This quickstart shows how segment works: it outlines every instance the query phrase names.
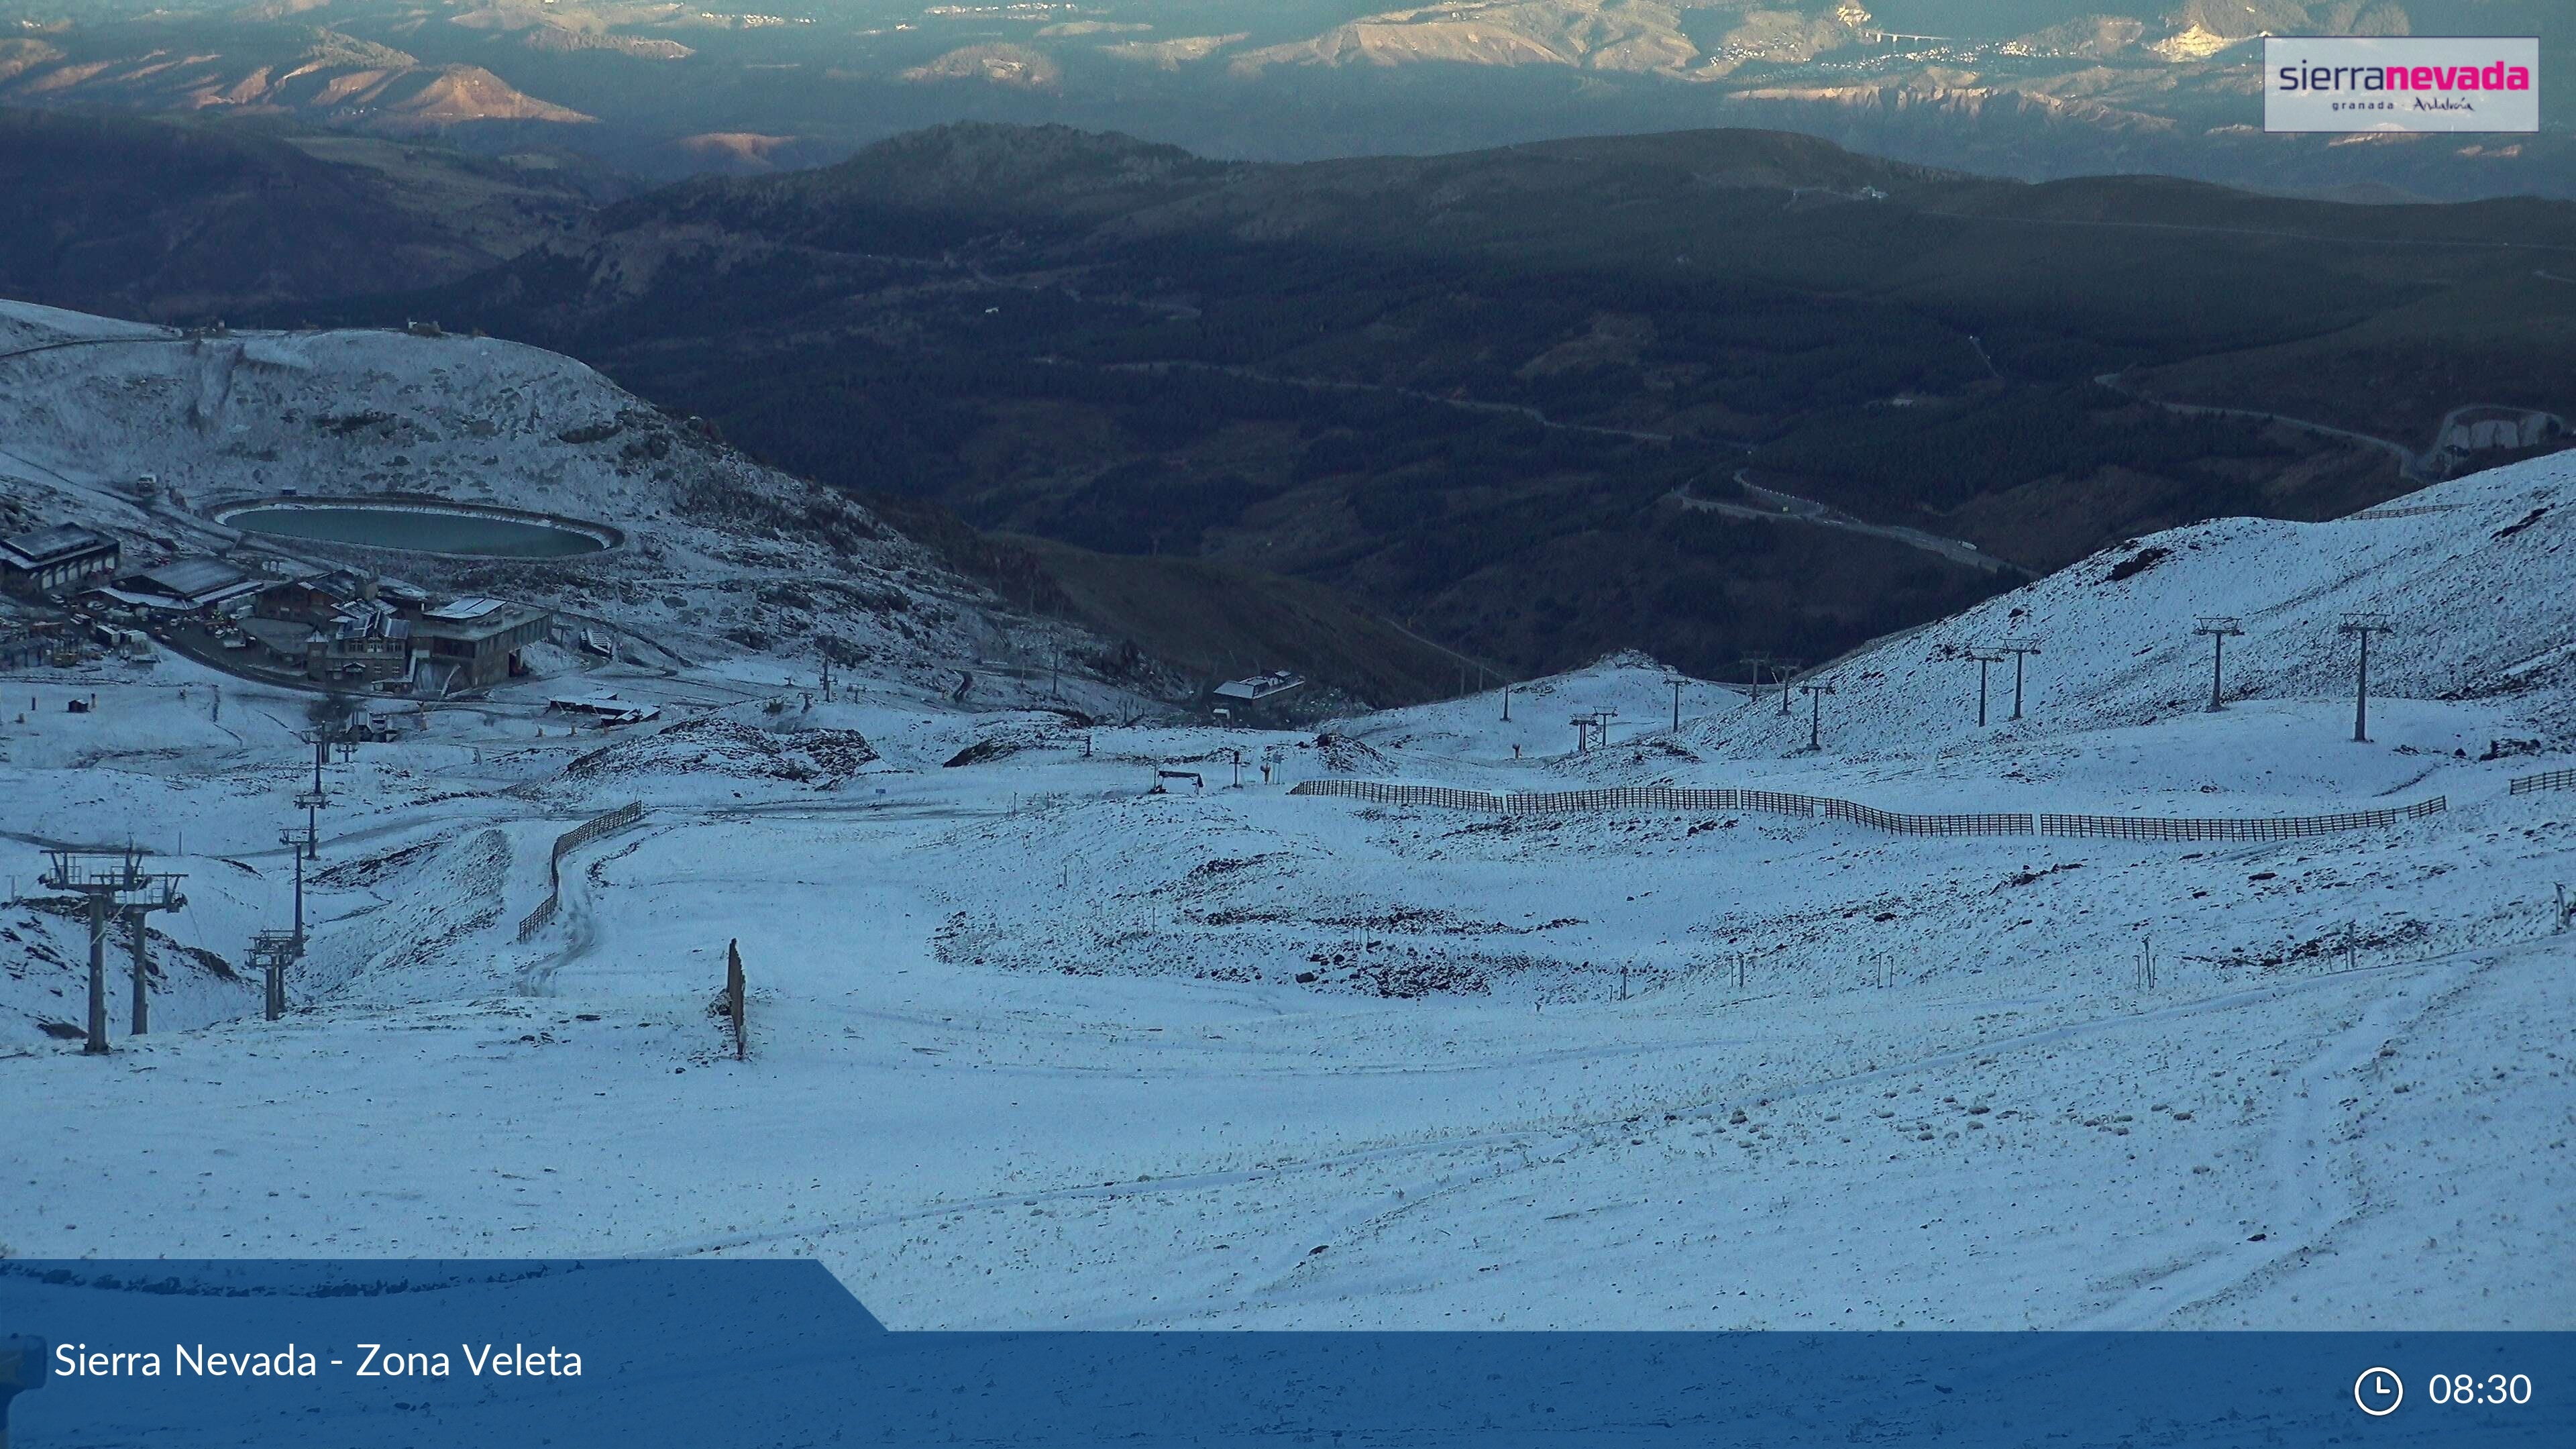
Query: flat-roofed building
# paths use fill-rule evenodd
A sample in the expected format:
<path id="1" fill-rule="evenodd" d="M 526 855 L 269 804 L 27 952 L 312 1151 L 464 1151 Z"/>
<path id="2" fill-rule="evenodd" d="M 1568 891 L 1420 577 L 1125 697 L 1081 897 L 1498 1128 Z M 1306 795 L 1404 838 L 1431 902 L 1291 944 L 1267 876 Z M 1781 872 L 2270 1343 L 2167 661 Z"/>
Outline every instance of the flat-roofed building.
<path id="1" fill-rule="evenodd" d="M 119 599 L 144 607 L 186 612 L 198 612 L 252 596 L 263 586 L 261 581 L 229 563 L 213 558 L 186 558 L 119 579 L 114 592 Z"/>
<path id="2" fill-rule="evenodd" d="M 81 526 L 64 524 L 0 540 L 0 585 L 21 593 L 47 593 L 80 587 L 96 580 L 114 577 L 122 554 L 117 539 Z"/>
<path id="3" fill-rule="evenodd" d="M 425 609 L 411 629 L 414 687 L 433 696 L 486 687 L 526 671 L 518 651 L 549 636 L 553 620 L 548 610 L 486 598 L 467 598 Z"/>

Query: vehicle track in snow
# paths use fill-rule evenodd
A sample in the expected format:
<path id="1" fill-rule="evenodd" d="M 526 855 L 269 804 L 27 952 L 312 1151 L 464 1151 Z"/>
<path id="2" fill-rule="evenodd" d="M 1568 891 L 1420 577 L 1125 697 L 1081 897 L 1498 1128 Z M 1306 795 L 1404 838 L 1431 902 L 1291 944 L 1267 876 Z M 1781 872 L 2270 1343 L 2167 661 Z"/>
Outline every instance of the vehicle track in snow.
<path id="1" fill-rule="evenodd" d="M 2262 1242 L 2242 1241 L 2133 1290 L 2118 1302 L 2073 1326 L 2091 1331 L 2151 1329 L 2184 1310 L 2219 1303 L 2273 1276 L 2295 1270 L 2299 1263 L 2368 1211 L 2355 1152 L 2344 1145 L 2355 1135 L 2343 1129 L 2353 1111 L 2339 1084 L 2373 1065 L 2385 1047 L 2449 1005 L 2520 947 L 2465 954 L 2419 982 L 2420 990 L 2375 1001 L 2304 1064 L 2283 1090 L 2280 1109 L 2264 1142 L 2262 1170 L 2273 1186 Z"/>
<path id="2" fill-rule="evenodd" d="M 1632 1111 L 1549 1122 L 1484 1127 L 1408 1141 L 1365 1146 L 1271 1166 L 1064 1185 L 919 1204 L 848 1216 L 820 1216 L 793 1223 L 679 1240 L 603 1246 L 608 1255 L 677 1258 L 797 1242 L 806 1246 L 835 1235 L 994 1210 L 1059 1202 L 1155 1198 L 1345 1171 L 1354 1167 L 1478 1149 L 1518 1149 L 1519 1163 L 1503 1162 L 1473 1178 L 1482 1183 L 1525 1168 L 1554 1162 L 1635 1134 L 1639 1116 L 1657 1117 L 1652 1131 L 1723 1118 L 1737 1109 L 1833 1093 L 1957 1067 L 1973 1059 L 2059 1046 L 2106 1033 L 2260 1005 L 2376 977 L 2400 981 L 2456 961 L 2457 955 L 2302 977 L 1988 1039 L 1887 1065 L 1813 1079 L 1793 1079 L 1719 1096 L 1640 1106 Z M 2370 1037 L 2363 1061 L 2398 1029 L 2369 1018 L 2336 1039 Z M 1468 1186 L 1469 1180 L 1451 1175 L 1439 1184 L 1408 1186 L 1406 1202 Z M 1606 1056 L 1637 1055 L 1659 1045 L 1609 1051 Z M 2232 1273 L 2209 1290 L 2214 1293 L 2243 1277 Z M 2335 1046 L 2317 1060 L 2341 1062 Z"/>
<path id="3" fill-rule="evenodd" d="M 557 864 L 556 888 L 560 905 L 547 929 L 560 929 L 567 938 L 563 946 L 546 952 L 521 967 L 513 984 L 518 994 L 533 997 L 554 996 L 553 981 L 563 967 L 590 957 L 599 947 L 600 933 L 586 868 L 575 867 L 576 854 L 564 856 Z M 641 828 L 614 832 L 621 846 L 607 858 L 628 853 L 646 841 L 679 828 L 676 822 L 663 821 Z"/>

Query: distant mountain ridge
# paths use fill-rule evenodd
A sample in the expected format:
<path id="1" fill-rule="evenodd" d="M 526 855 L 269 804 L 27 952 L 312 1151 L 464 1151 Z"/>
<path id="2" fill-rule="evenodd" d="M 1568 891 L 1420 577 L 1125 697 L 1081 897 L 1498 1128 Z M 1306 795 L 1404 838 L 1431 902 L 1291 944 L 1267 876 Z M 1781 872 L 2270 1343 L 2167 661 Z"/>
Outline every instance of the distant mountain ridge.
<path id="1" fill-rule="evenodd" d="M 144 14 L 85 8 L 74 18 L 27 19 L 0 46 L 0 105 L 257 114 L 379 135 L 440 135 L 492 152 L 547 134 L 615 167 L 651 177 L 764 173 L 839 159 L 887 137 L 963 118 L 1121 130 L 1224 157 L 1276 160 L 1466 150 L 1550 137 L 1740 126 L 1801 131 L 1898 160 L 2033 180 L 2117 171 L 2165 173 L 2298 193 L 2373 184 L 2436 200 L 2528 193 L 2576 197 L 2576 136 L 2548 90 L 2540 135 L 2511 138 L 2413 137 L 2358 146 L 2260 133 L 2260 35 L 2537 34 L 2553 74 L 2569 55 L 2555 0 L 1773 0 L 1460 0 L 1405 6 L 1342 0 L 1089 0 L 1078 17 L 1046 5 L 897 6 L 878 0 L 784 16 L 614 0 L 167 0 Z"/>
<path id="2" fill-rule="evenodd" d="M 2261 409 L 2424 448 L 2442 415 L 2466 401 L 2571 413 L 2564 328 L 2576 291 L 2533 276 L 2528 247 L 2576 248 L 2576 205 L 2527 201 L 2403 207 L 2334 206 L 2149 175 L 2018 184 L 1863 155 L 1803 133 L 1727 129 L 1543 141 L 1462 153 L 1285 163 L 1226 161 L 1117 133 L 970 121 L 897 137 L 814 171 L 686 182 L 621 203 L 480 277 L 371 304 L 366 316 L 432 315 L 583 355 L 645 395 L 704 414 L 781 466 L 865 493 L 899 493 L 952 510 L 973 527 L 1128 557 L 1190 597 L 1168 556 L 1331 586 L 1475 658 L 1549 669 L 1628 643 L 1712 672 L 1752 649 L 1822 658 L 2128 536 L 2220 514 L 2335 517 L 2403 490 L 2389 452 L 2328 432 L 2173 411 L 2150 398 Z M 1862 526 L 1791 525 L 1735 488 L 1744 473 Z M 2454 312 L 2495 326 L 2399 324 Z M 1064 562 L 1067 592 L 1099 565 Z"/>
<path id="3" fill-rule="evenodd" d="M 1553 668 L 1631 643 L 1709 673 L 1754 650 L 1822 658 L 2123 538 L 2215 515 L 2333 518 L 2403 490 L 2391 458 L 2426 451 L 2441 420 L 2470 404 L 2569 416 L 2576 292 L 2534 261 L 2576 252 L 2576 205 L 2533 201 L 2346 207 L 2145 175 L 2024 184 L 1868 156 L 1800 132 L 1723 129 L 1553 140 L 1448 154 L 1269 163 L 1211 158 L 1133 135 L 971 121 L 899 136 L 816 170 L 695 180 L 601 205 L 547 152 L 488 162 L 430 145 L 41 114 L 47 143 L 16 148 L 19 188 L 62 200 L 0 229 L 0 288 L 140 315 L 272 323 L 440 321 L 573 354 L 793 473 L 925 510 L 922 532 L 1008 592 L 1089 598 L 1109 635 L 1147 640 L 1146 615 L 1236 593 L 1259 606 L 1227 627 L 1157 640 L 1173 656 L 1225 661 L 1249 639 L 1319 641 L 1322 596 L 1404 623 L 1355 656 L 1292 659 L 1373 698 L 1439 686 L 1441 647 L 1514 671 Z M 1788 516 L 1737 481 L 1806 501 Z M 1116 594 L 1098 581 L 1130 574 L 1155 586 Z"/>
<path id="4" fill-rule="evenodd" d="M 2159 0 L 2145 5 L 2100 0 L 2087 12 L 2012 35 L 1916 36 L 1880 19 L 1857 0 L 1454 0 L 1447 3 L 1389 9 L 1340 24 L 1306 40 L 1232 50 L 1225 63 L 1240 75 L 1282 66 L 1551 65 L 1615 73 L 1654 74 L 1695 82 L 1719 82 L 1746 72 L 1887 48 L 1947 41 L 1996 43 L 2007 55 L 2176 63 L 2197 60 L 2264 34 L 2401 35 L 2413 33 L 2413 18 L 2398 0 Z"/>
<path id="5" fill-rule="evenodd" d="M 1694 189 L 1765 188 L 1847 194 L 1970 178 L 1855 154 L 1820 138 L 1795 133 L 1734 130 L 1533 142 L 1492 151 L 1428 157 L 1373 157 L 1283 165 L 1207 160 L 1174 146 L 1055 125 L 1027 127 L 968 122 L 936 127 L 873 145 L 840 164 L 768 178 L 685 183 L 603 214 L 593 234 L 607 237 L 660 219 L 675 224 L 716 221 L 785 243 L 865 245 L 865 230 L 900 212 L 912 226 L 952 223 L 960 240 L 1001 224 L 1037 225 L 1053 233 L 1099 225 L 1106 241 L 1214 229 L 1264 241 L 1375 231 L 1399 214 L 1413 225 L 1437 226 L 1471 214 L 1493 221 L 1509 209 L 1580 196 L 1586 205 L 1612 208 L 1655 204 Z"/>
<path id="6" fill-rule="evenodd" d="M 0 104 L 76 104 L 146 111 L 218 111 L 285 118 L 385 135 L 419 135 L 478 121 L 586 125 L 595 118 L 523 93 L 479 65 L 426 64 L 406 52 L 331 29 L 282 23 L 239 23 L 223 26 L 165 21 L 148 50 L 128 49 L 138 36 L 83 31 L 0 39 Z"/>
<path id="7" fill-rule="evenodd" d="M 0 227 L 0 296 L 143 318 L 194 321 L 273 309 L 293 314 L 329 300 L 459 278 L 515 255 L 542 235 L 569 225 L 618 188 L 581 167 L 517 166 L 430 148 L 126 117 L 0 109 L 0 193 L 44 202 L 12 211 Z"/>

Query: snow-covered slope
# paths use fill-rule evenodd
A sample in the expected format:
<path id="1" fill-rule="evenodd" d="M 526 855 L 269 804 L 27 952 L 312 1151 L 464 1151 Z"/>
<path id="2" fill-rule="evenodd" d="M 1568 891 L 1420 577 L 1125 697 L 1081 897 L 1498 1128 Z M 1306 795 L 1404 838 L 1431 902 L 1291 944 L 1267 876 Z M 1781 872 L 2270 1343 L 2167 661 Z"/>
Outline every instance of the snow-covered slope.
<path id="1" fill-rule="evenodd" d="M 2554 887 L 2576 880 L 2576 792 L 2509 793 L 2508 779 L 2570 764 L 2566 469 L 2546 459 L 2431 489 L 2404 516 L 2309 527 L 2227 522 L 2153 538 L 1834 667 L 1821 753 L 1770 696 L 1684 682 L 1631 658 L 1478 699 L 1343 721 L 1318 737 L 1173 727 L 1078 729 L 1044 712 L 955 708 L 940 681 L 857 675 L 809 707 L 742 661 L 600 671 L 670 727 L 573 733 L 519 696 L 423 713 L 330 771 L 312 941 L 288 1022 L 222 1021 L 210 989 L 168 1030 L 89 1060 L 38 1026 L 70 1017 L 79 981 L 58 928 L 0 979 L 0 1178 L 36 1184 L 48 1211 L 11 1221 L 22 1254 L 814 1254 L 896 1327 L 2569 1327 L 2576 1245 L 2576 974 Z M 0 679 L 0 839 L 32 875 L 42 840 L 134 836 L 189 873 L 193 911 L 171 933 L 223 957 L 287 912 L 302 701 L 170 662 Z M 1288 794 L 1324 774 L 1537 789 L 1654 781 L 1768 786 L 1888 807 L 2228 816 L 2308 814 L 2447 795 L 2447 812 L 2367 832 L 2212 844 L 2035 836 L 1909 838 L 1842 821 L 1717 810 L 1496 816 Z M 1940 653 L 2010 631 L 2044 635 L 2023 722 L 1974 729 L 1974 672 Z M 2376 657 L 2372 744 L 2352 743 L 2343 609 L 2384 608 L 2401 628 Z M 558 834 L 631 800 L 644 819 L 567 855 L 554 917 L 522 942 Z M 2229 709 L 2206 714 L 2195 614 L 2240 615 Z M 749 1061 L 707 1009 L 735 942 L 752 979 Z M 1616 709 L 1609 746 L 1574 755 L 1571 713 Z"/>
<path id="2" fill-rule="evenodd" d="M 2199 617 L 2235 617 L 2246 632 L 2228 641 L 2224 671 L 2229 699 L 2350 698 L 2358 646 L 2337 630 L 2349 613 L 2385 614 L 2395 633 L 2373 641 L 2372 690 L 2413 700 L 2497 699 L 2562 737 L 2576 725 L 2576 458 L 2562 455 L 2448 481 L 2345 520 L 2314 525 L 2248 518 L 2219 520 L 2134 540 L 1904 639 L 1864 651 L 1827 672 L 1842 692 L 1830 701 L 1837 750 L 1855 756 L 1916 754 L 1973 740 L 1977 666 L 1963 656 L 2010 639 L 2037 639 L 2045 652 L 2029 661 L 2024 722 L 2001 733 L 2034 741 L 2088 729 L 2141 724 L 2206 707 L 2212 644 L 2192 632 Z M 1758 755 L 1805 743 L 1804 730 L 1751 722 L 1707 733 L 1704 743 L 1727 754 Z M 1993 668 L 2002 713 L 2010 710 L 2010 661 Z"/>
<path id="3" fill-rule="evenodd" d="M 1673 674 L 1637 655 L 1515 688 L 1507 725 L 1499 693 L 1347 721 L 1336 773 L 1512 790 L 1571 773 L 1602 784 L 1748 785 L 1852 798 L 1893 810 L 2058 811 L 2194 816 L 2334 813 L 2451 792 L 2463 804 L 2497 792 L 2535 756 L 2576 749 L 2576 462 L 2559 456 L 2465 477 L 2332 524 L 2224 519 L 2135 540 L 1948 619 L 1872 646 L 1801 678 L 1834 686 L 1820 703 L 1767 684 L 1763 706 L 1750 707 L 1744 682 L 1681 681 L 1681 728 L 1672 728 Z M 2351 744 L 2359 646 L 2339 626 L 2355 613 L 2381 614 L 2392 629 L 2372 641 L 2370 726 L 2375 748 Z M 1977 725 L 1979 666 L 1971 656 L 2008 640 L 2034 642 L 2016 721 L 2012 659 L 1988 667 L 1987 726 Z M 2220 616 L 2238 621 L 2224 656 L 2225 712 L 2210 714 L 2211 642 L 2194 628 Z M 1612 748 L 1572 760 L 1572 715 L 1612 710 Z"/>
<path id="4" fill-rule="evenodd" d="M 141 555 L 212 551 L 354 559 L 428 587 L 529 599 L 628 640 L 637 655 L 659 663 L 740 656 L 788 658 L 809 674 L 827 649 L 840 668 L 954 684 L 953 665 L 992 656 L 1047 656 L 991 606 L 996 602 L 847 498 L 755 464 L 691 423 L 661 414 L 575 360 L 493 339 L 369 330 L 200 336 L 0 301 L 0 489 L 26 520 L 99 522 L 123 534 Z M 464 559 L 247 537 L 205 521 L 224 504 L 293 491 L 309 497 L 425 496 L 597 520 L 624 531 L 626 545 L 601 554 L 539 563 Z M 131 483 L 147 473 L 185 502 L 144 504 Z"/>
<path id="5" fill-rule="evenodd" d="M 2033 740 L 2118 724 L 2140 724 L 2209 706 L 2211 640 L 2191 633 L 2201 616 L 2233 616 L 2245 630 L 2226 649 L 2227 699 L 2350 699 L 2358 646 L 2336 631 L 2349 614 L 2384 614 L 2394 633 L 2372 644 L 2372 691 L 2401 699 L 2516 699 L 2534 727 L 2576 731 L 2576 636 L 2576 460 L 2564 454 L 2440 484 L 2332 524 L 2222 518 L 2128 543 L 1828 670 L 1843 693 L 1832 701 L 1837 749 L 1853 755 L 1900 755 L 1976 741 L 1976 668 L 1964 656 L 2011 639 L 2037 639 L 2046 651 L 2030 660 L 2024 721 L 2003 734 Z M 1753 723 L 1704 738 L 1725 753 L 1777 753 L 1791 732 Z M 1993 670 L 2009 710 L 2010 660 Z"/>

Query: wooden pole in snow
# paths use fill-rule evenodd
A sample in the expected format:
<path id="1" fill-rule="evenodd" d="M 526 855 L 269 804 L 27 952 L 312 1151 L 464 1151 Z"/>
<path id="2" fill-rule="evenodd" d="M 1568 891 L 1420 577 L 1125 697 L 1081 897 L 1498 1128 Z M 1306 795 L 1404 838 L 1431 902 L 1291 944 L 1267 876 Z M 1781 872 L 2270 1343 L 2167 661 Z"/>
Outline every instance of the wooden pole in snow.
<path id="1" fill-rule="evenodd" d="M 745 1060 L 747 1056 L 747 1042 L 745 1018 L 745 979 L 737 940 L 728 940 L 727 1008 L 735 1041 L 737 1060 Z"/>

